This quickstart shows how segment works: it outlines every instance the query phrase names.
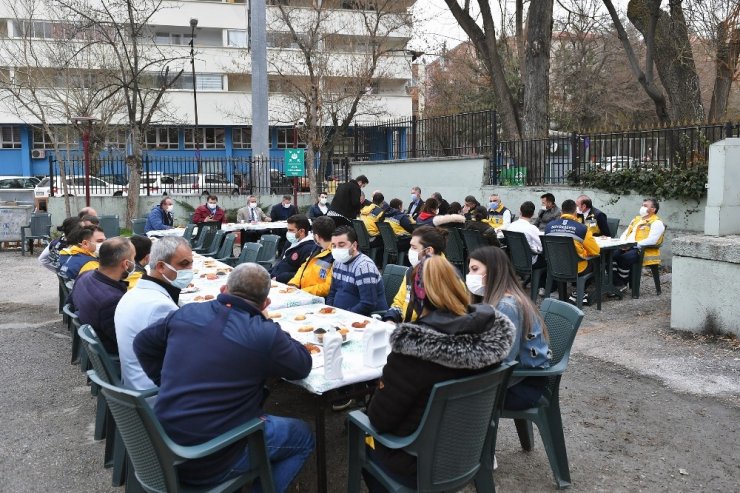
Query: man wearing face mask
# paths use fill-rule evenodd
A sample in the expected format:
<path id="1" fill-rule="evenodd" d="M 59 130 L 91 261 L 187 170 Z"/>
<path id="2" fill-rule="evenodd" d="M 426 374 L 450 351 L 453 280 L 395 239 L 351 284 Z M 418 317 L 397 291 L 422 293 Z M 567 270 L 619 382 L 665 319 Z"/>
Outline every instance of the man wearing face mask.
<path id="1" fill-rule="evenodd" d="M 79 276 L 71 293 L 71 298 L 82 324 L 90 324 L 96 332 L 107 352 L 111 354 L 118 354 L 114 316 L 118 303 L 127 291 L 128 284 L 123 280 L 135 270 L 135 250 L 129 239 L 121 236 L 109 239 L 101 244 L 99 256 L 99 267 L 92 272 Z"/>
<path id="2" fill-rule="evenodd" d="M 209 195 L 207 198 L 206 204 L 201 205 L 195 209 L 193 216 L 193 223 L 200 223 L 207 222 L 216 223 L 225 223 L 227 221 L 224 209 L 218 206 L 218 198 L 214 195 Z"/>
<path id="3" fill-rule="evenodd" d="M 346 226 L 340 226 L 334 231 L 331 242 L 332 254 L 334 261 L 330 291 L 326 299 L 326 304 L 332 306 L 363 315 L 369 316 L 374 311 L 384 311 L 388 309 L 381 275 L 372 259 L 359 251 L 356 233 L 353 228 Z"/>
<path id="4" fill-rule="evenodd" d="M 247 206 L 237 210 L 237 221 L 254 222 L 268 222 L 272 219 L 264 213 L 261 208 L 258 207 L 257 196 L 250 195 L 247 200 Z"/>
<path id="5" fill-rule="evenodd" d="M 488 218 L 484 221 L 491 225 L 494 229 L 498 230 L 506 227 L 512 222 L 512 215 L 510 210 L 504 206 L 498 194 L 493 194 L 489 197 L 488 212 Z"/>
<path id="6" fill-rule="evenodd" d="M 623 250 L 614 253 L 613 259 L 616 264 L 614 283 L 622 291 L 626 290 L 631 268 L 639 259 L 640 251 L 644 249 L 643 266 L 660 264 L 660 256 L 659 247 L 663 244 L 665 229 L 665 225 L 657 214 L 659 210 L 659 202 L 654 199 L 645 199 L 642 204 L 639 213 L 631 222 L 619 239 L 637 242 L 636 246 Z"/>
<path id="7" fill-rule="evenodd" d="M 326 297 L 330 290 L 334 260 L 331 251 L 331 239 L 336 227 L 334 221 L 327 217 L 323 216 L 314 219 L 311 225 L 312 229 L 314 242 L 319 246 L 320 250 L 316 250 L 301 266 L 288 284 L 307 292 L 322 297 Z"/>
<path id="8" fill-rule="evenodd" d="M 174 220 L 174 204 L 172 198 L 166 197 L 161 200 L 160 205 L 155 205 L 151 210 L 147 218 L 145 226 L 145 233 L 154 230 L 163 230 L 173 228 Z"/>
<path id="9" fill-rule="evenodd" d="M 271 273 L 271 277 L 279 282 L 286 283 L 294 276 L 302 264 L 313 254 L 319 249 L 314 240 L 311 230 L 311 225 L 306 216 L 302 214 L 298 214 L 287 218 L 286 247 L 281 259 L 272 267 Z"/>
<path id="10" fill-rule="evenodd" d="M 406 212 L 412 219 L 417 220 L 418 216 L 422 212 L 422 208 L 424 201 L 421 197 L 421 191 L 420 187 L 416 186 L 411 188 L 410 201 L 409 205 Z"/>
<path id="11" fill-rule="evenodd" d="M 127 388 L 138 390 L 147 390 L 155 386 L 142 369 L 133 349 L 133 342 L 136 335 L 148 326 L 158 322 L 177 309 L 181 289 L 187 287 L 193 277 L 192 266 L 193 262 L 191 246 L 184 238 L 167 236 L 154 243 L 149 254 L 149 274 L 145 273 L 135 286 L 121 298 L 115 312 L 115 327 L 123 384 Z"/>
<path id="12" fill-rule="evenodd" d="M 546 193 L 541 196 L 541 209 L 538 213 L 537 217 L 532 221 L 532 224 L 542 230 L 544 230 L 547 224 L 551 221 L 560 218 L 561 212 L 559 208 L 555 203 L 555 196 L 551 193 Z"/>
<path id="13" fill-rule="evenodd" d="M 69 241 L 70 247 L 61 251 L 59 258 L 59 274 L 67 281 L 74 280 L 81 274 L 85 272 L 97 269 L 99 265 L 98 258 L 98 251 L 101 245 L 106 239 L 104 232 L 99 226 L 92 226 L 79 227 L 75 228 L 69 235 Z"/>
<path id="14" fill-rule="evenodd" d="M 587 195 L 581 195 L 576 199 L 577 213 L 577 220 L 588 227 L 593 236 L 604 236 L 609 237 L 617 232 L 611 232 L 609 228 L 606 214 L 593 206 L 592 201 Z"/>
<path id="15" fill-rule="evenodd" d="M 270 217 L 272 221 L 284 221 L 294 215 L 298 214 L 298 210 L 292 203 L 292 195 L 284 195 L 281 202 L 273 206 L 270 212 Z"/>
<path id="16" fill-rule="evenodd" d="M 309 209 L 308 213 L 308 217 L 311 219 L 327 215 L 330 205 L 328 201 L 328 196 L 325 192 L 321 192 L 318 201 Z"/>

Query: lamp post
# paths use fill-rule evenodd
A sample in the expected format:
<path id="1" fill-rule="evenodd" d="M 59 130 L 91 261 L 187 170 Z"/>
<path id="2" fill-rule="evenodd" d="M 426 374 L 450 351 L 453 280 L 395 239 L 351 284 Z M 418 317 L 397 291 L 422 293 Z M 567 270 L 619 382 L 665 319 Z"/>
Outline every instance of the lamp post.
<path id="1" fill-rule="evenodd" d="M 91 129 L 93 123 L 99 121 L 97 118 L 89 116 L 77 116 L 69 118 L 73 123 L 78 124 L 85 123 L 82 135 L 84 162 L 85 186 L 85 191 L 86 207 L 90 207 L 90 155 L 89 142 Z"/>
<path id="2" fill-rule="evenodd" d="M 190 53 L 193 89 L 194 111 L 194 132 L 195 152 L 195 156 L 198 167 L 198 173 L 201 173 L 200 164 L 199 132 L 197 94 L 196 73 L 194 59 L 195 52 L 194 49 L 195 29 L 198 24 L 198 18 L 190 18 L 191 35 L 190 46 Z"/>

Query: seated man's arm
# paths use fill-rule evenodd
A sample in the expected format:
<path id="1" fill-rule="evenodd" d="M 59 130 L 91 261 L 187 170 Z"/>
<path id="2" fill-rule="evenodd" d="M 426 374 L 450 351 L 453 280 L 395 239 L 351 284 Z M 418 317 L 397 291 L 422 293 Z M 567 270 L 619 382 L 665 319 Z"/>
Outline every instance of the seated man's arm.
<path id="1" fill-rule="evenodd" d="M 588 231 L 584 239 L 583 244 L 587 256 L 595 256 L 600 254 L 600 248 L 598 244 L 592 235 L 591 231 Z"/>
<path id="2" fill-rule="evenodd" d="M 639 247 L 648 247 L 657 245 L 659 241 L 665 230 L 665 224 L 661 221 L 656 221 L 652 223 L 648 237 L 638 242 L 637 243 Z"/>
<path id="3" fill-rule="evenodd" d="M 165 225 L 162 219 L 162 213 L 158 210 L 154 209 L 150 212 L 149 219 L 153 230 L 161 230 L 170 228 L 170 226 Z"/>
<path id="4" fill-rule="evenodd" d="M 142 368 L 149 378 L 158 386 L 160 386 L 161 378 L 161 372 L 166 349 L 168 333 L 168 324 L 174 312 L 143 330 L 135 337 L 133 345 L 134 351 Z"/>
<path id="5" fill-rule="evenodd" d="M 610 231 L 608 223 L 606 214 L 602 213 L 597 216 L 597 225 L 602 235 L 611 237 L 617 234 L 617 231 Z"/>
<path id="6" fill-rule="evenodd" d="M 358 272 L 357 276 L 355 280 L 359 295 L 359 301 L 355 306 L 351 307 L 349 311 L 360 314 L 369 316 L 374 309 L 375 311 L 377 304 L 377 297 L 376 286 L 380 280 L 380 276 L 377 274 L 369 272 Z"/>
<path id="7" fill-rule="evenodd" d="M 336 294 L 337 288 L 337 284 L 338 284 L 334 278 L 333 280 L 333 273 L 332 271 L 332 276 L 331 285 L 328 293 L 325 299 L 325 303 L 330 306 L 333 306 Z"/>
<path id="8" fill-rule="evenodd" d="M 407 285 L 405 280 L 401 284 L 394 298 L 391 306 L 381 318 L 385 321 L 392 321 L 397 323 L 401 322 L 406 309 Z"/>
<path id="9" fill-rule="evenodd" d="M 280 328 L 277 324 L 273 324 L 276 326 L 276 334 L 270 354 L 270 373 L 275 376 L 292 380 L 302 379 L 308 376 L 312 367 L 312 359 L 307 349 L 299 342 L 294 339 Z"/>

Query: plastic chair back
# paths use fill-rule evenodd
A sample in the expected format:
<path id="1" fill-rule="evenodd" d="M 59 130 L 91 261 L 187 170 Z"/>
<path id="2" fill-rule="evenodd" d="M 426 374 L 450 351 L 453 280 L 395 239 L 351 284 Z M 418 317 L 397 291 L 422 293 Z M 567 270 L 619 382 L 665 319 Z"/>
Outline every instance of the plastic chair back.
<path id="1" fill-rule="evenodd" d="M 400 287 L 404 282 L 409 268 L 405 266 L 393 264 L 387 264 L 383 269 L 382 277 L 385 291 L 386 300 L 389 306 L 391 306 L 394 298 Z"/>
<path id="2" fill-rule="evenodd" d="M 448 261 L 457 267 L 463 274 L 465 270 L 465 253 L 463 240 L 459 229 L 454 227 L 447 228 L 448 233 L 447 237 L 445 254 Z"/>
<path id="3" fill-rule="evenodd" d="M 145 218 L 136 218 L 132 220 L 132 230 L 134 235 L 142 236 L 146 236 L 145 227 L 147 219 Z"/>
<path id="4" fill-rule="evenodd" d="M 107 383 L 117 386 L 121 386 L 120 375 L 120 370 L 102 345 L 93 328 L 89 324 L 85 324 L 79 327 L 78 332 L 82 344 L 97 375 Z"/>
<path id="5" fill-rule="evenodd" d="M 566 282 L 576 282 L 578 275 L 578 263 L 580 259 L 576 253 L 572 238 L 565 236 L 549 235 L 542 236 L 543 247 L 546 258 L 548 273 L 555 281 Z"/>
<path id="6" fill-rule="evenodd" d="M 105 234 L 106 238 L 111 238 L 120 235 L 119 215 L 103 215 L 99 217 L 99 225 L 103 230 Z"/>
<path id="7" fill-rule="evenodd" d="M 208 246 L 208 241 L 214 237 L 211 235 L 216 233 L 214 232 L 221 229 L 221 223 L 213 222 L 202 222 L 196 224 L 197 228 L 194 241 L 192 239 L 193 248 L 203 248 L 204 245 Z M 190 222 L 192 224 L 192 218 Z"/>
<path id="8" fill-rule="evenodd" d="M 563 372 L 567 366 L 571 349 L 577 332 L 583 319 L 584 314 L 581 310 L 574 306 L 564 302 L 550 298 L 543 299 L 540 309 L 540 312 L 545 322 L 549 335 L 549 347 L 552 353 L 552 358 L 550 361 L 550 368 L 561 368 Z M 551 378 L 548 386 L 553 385 L 553 379 Z"/>
<path id="9" fill-rule="evenodd" d="M 516 232 L 503 230 L 504 237 L 506 240 L 508 249 L 512 263 L 517 273 L 522 273 L 531 274 L 532 270 L 532 252 L 525 234 L 520 232 Z"/>
<path id="10" fill-rule="evenodd" d="M 272 264 L 276 257 L 279 239 L 281 238 L 277 235 L 268 234 L 266 235 L 262 235 L 259 241 L 261 243 L 262 247 L 258 254 L 257 263 L 262 262 Z"/>
<path id="11" fill-rule="evenodd" d="M 616 238 L 619 236 L 618 232 L 619 222 L 620 224 L 620 219 L 616 218 L 607 218 L 607 224 L 610 231 L 609 232 L 609 236 Z"/>
<path id="12" fill-rule="evenodd" d="M 30 226 L 30 237 L 37 238 L 50 238 L 51 220 L 51 213 L 35 213 L 31 215 Z"/>
<path id="13" fill-rule="evenodd" d="M 248 263 L 256 263 L 259 253 L 262 248 L 262 244 L 257 242 L 249 242 L 245 243 L 238 259 L 237 264 Z"/>
<path id="14" fill-rule="evenodd" d="M 362 253 L 366 255 L 370 255 L 370 236 L 365 225 L 363 221 L 358 219 L 352 219 L 352 226 L 355 231 L 357 235 L 358 241 L 358 247 Z"/>
<path id="15" fill-rule="evenodd" d="M 193 223 L 188 223 L 190 224 L 187 224 L 183 233 L 183 238 L 187 241 L 188 241 L 192 248 L 194 239 L 193 236 L 193 232 L 197 224 Z"/>
<path id="16" fill-rule="evenodd" d="M 383 222 L 379 222 L 377 225 L 381 235 L 383 242 L 383 246 L 386 252 L 392 255 L 398 256 L 399 253 L 398 242 L 397 238 L 390 224 Z"/>
<path id="17" fill-rule="evenodd" d="M 483 237 L 480 231 L 473 229 L 461 229 L 462 238 L 468 253 L 475 251 L 476 249 L 491 246 Z"/>
<path id="18" fill-rule="evenodd" d="M 227 234 L 224 239 L 217 253 L 213 257 L 222 261 L 232 256 L 233 252 L 234 245 L 236 238 L 236 234 Z"/>

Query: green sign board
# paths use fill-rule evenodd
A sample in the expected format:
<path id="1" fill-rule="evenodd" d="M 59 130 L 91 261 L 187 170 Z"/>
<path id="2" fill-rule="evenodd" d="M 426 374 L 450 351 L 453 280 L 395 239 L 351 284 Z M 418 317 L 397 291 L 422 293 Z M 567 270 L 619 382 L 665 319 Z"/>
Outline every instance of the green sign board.
<path id="1" fill-rule="evenodd" d="M 305 175 L 304 154 L 304 149 L 285 149 L 284 162 L 285 166 L 284 168 L 286 177 L 301 177 Z"/>

